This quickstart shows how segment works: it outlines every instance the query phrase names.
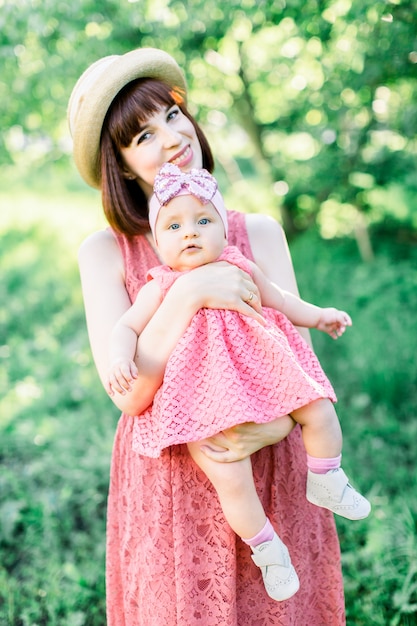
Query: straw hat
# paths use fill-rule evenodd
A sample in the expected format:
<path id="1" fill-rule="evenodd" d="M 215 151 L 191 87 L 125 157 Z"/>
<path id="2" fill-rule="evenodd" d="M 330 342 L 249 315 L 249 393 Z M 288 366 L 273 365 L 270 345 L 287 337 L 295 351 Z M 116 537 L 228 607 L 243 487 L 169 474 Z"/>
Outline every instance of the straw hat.
<path id="1" fill-rule="evenodd" d="M 173 87 L 179 88 L 186 94 L 186 82 L 182 71 L 174 59 L 164 51 L 152 48 L 141 48 L 122 55 L 114 55 L 105 57 L 92 64 L 81 76 L 77 82 L 71 94 L 68 106 L 68 121 L 73 141 L 73 152 L 75 164 L 84 180 L 92 187 L 99 188 L 101 179 L 100 166 L 99 145 L 103 122 L 111 103 L 122 88 L 130 82 L 139 78 L 153 78 L 158 79 Z"/>

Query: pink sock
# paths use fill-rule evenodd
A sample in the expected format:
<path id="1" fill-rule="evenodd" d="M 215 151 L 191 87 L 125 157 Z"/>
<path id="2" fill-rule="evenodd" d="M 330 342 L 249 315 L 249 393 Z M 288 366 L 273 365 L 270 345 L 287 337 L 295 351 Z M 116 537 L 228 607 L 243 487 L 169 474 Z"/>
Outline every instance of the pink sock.
<path id="1" fill-rule="evenodd" d="M 242 541 L 252 547 L 255 547 L 267 541 L 272 541 L 274 534 L 274 529 L 271 523 L 267 517 L 264 527 L 253 537 L 249 539 L 242 538 Z"/>
<path id="2" fill-rule="evenodd" d="M 313 457 L 307 454 L 307 465 L 310 470 L 314 473 L 320 474 L 324 474 L 331 470 L 339 468 L 341 464 L 341 454 L 336 457 L 332 458 L 321 458 Z"/>

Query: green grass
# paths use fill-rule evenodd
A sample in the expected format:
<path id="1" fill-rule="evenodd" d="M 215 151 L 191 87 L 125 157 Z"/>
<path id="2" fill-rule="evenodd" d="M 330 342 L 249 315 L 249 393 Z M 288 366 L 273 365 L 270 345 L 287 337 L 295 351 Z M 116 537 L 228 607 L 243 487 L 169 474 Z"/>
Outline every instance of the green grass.
<path id="1" fill-rule="evenodd" d="M 34 625 L 101 626 L 105 623 L 104 592 L 104 561 L 105 509 L 112 438 L 118 413 L 102 392 L 92 365 L 87 340 L 76 262 L 76 251 L 79 242 L 96 220 L 93 209 L 88 213 L 88 198 L 75 196 L 64 203 L 58 197 L 47 199 L 24 194 L 8 199 L 14 211 L 3 212 L 0 234 L 1 301 L 5 303 L 0 312 L 0 384 L 3 391 L 0 401 L 0 624 L 19 626 Z"/>
<path id="2" fill-rule="evenodd" d="M 417 623 L 417 413 L 415 317 L 417 309 L 417 246 L 395 242 L 395 232 L 384 238 L 374 232 L 373 238 L 376 256 L 374 263 L 364 265 L 359 259 L 355 242 L 350 239 L 322 242 L 310 232 L 291 246 L 303 296 L 322 305 L 331 304 L 350 311 L 354 326 L 337 342 L 329 341 L 328 336 L 312 331 L 315 348 L 338 393 L 337 409 L 344 433 L 343 464 L 354 482 L 373 502 L 372 516 L 363 522 L 352 523 L 336 518 L 342 550 L 348 625 L 408 625 Z"/>
<path id="3" fill-rule="evenodd" d="M 74 191 L 71 195 L 22 193 L 0 197 L 3 209 L 0 218 L 0 384 L 2 391 L 0 402 L 0 624 L 19 626 L 101 626 L 105 623 L 104 572 L 105 511 L 112 440 L 118 413 L 103 392 L 93 367 L 87 341 L 76 262 L 77 245 L 87 233 L 103 224 L 95 195 Z M 293 243 L 292 250 L 302 294 L 319 304 L 336 305 L 350 311 L 355 325 L 337 342 L 316 332 L 312 335 L 317 352 L 339 395 L 337 408 L 344 432 L 344 464 L 354 483 L 373 500 L 372 517 L 357 523 L 337 519 L 343 557 L 348 625 L 417 625 L 417 493 L 416 489 L 417 421 L 415 314 L 417 310 L 417 246 L 396 242 L 394 235 L 374 237 L 376 260 L 366 266 L 360 260 L 353 240 L 322 241 L 311 231 Z"/>

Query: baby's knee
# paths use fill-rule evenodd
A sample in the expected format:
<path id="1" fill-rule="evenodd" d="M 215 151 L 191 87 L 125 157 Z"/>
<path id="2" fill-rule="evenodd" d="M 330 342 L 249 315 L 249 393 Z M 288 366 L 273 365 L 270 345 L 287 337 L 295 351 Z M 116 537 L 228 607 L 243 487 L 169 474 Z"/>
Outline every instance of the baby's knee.
<path id="1" fill-rule="evenodd" d="M 312 424 L 322 422 L 323 424 L 331 422 L 338 419 L 333 403 L 328 398 L 323 398 L 312 402 L 301 410 L 304 420 L 307 424 L 309 422 Z"/>
<path id="2" fill-rule="evenodd" d="M 201 450 L 201 442 L 188 444 L 188 449 L 193 459 L 196 463 L 204 472 L 217 491 L 233 493 L 239 493 L 240 490 L 244 490 L 248 483 L 252 481 L 252 466 L 249 458 L 231 463 L 214 461 L 206 456 Z"/>
<path id="3" fill-rule="evenodd" d="M 215 486 L 221 481 L 223 474 L 223 463 L 214 461 L 204 454 L 201 449 L 202 442 L 192 442 L 187 444 L 187 447 L 191 457 L 197 465 L 206 475 Z"/>
<path id="4" fill-rule="evenodd" d="M 338 422 L 338 417 L 333 403 L 328 399 L 324 399 L 321 404 L 320 411 L 323 420 L 325 424 L 330 425 L 333 423 Z"/>

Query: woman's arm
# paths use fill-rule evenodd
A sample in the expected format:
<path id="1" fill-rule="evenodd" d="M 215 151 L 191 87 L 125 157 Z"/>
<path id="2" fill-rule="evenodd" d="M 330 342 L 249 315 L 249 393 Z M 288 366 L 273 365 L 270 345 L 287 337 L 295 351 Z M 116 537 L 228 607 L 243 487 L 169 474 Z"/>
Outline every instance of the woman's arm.
<path id="1" fill-rule="evenodd" d="M 137 415 L 148 407 L 162 381 L 166 364 L 172 351 L 189 324 L 194 314 L 202 307 L 232 309 L 263 321 L 258 304 L 253 303 L 253 308 L 245 302 L 251 292 L 257 294 L 258 290 L 251 277 L 232 264 L 224 262 L 202 266 L 178 278 L 140 336 L 137 346 L 136 361 L 138 376 L 128 394 L 113 394 L 112 399 L 118 408 L 131 415 Z M 109 231 L 101 231 L 89 237 L 82 245 L 79 252 L 79 264 L 89 338 L 94 360 L 101 380 L 105 388 L 109 366 L 109 340 L 113 327 L 131 305 L 125 286 L 125 276 L 122 256 L 115 239 Z"/>

